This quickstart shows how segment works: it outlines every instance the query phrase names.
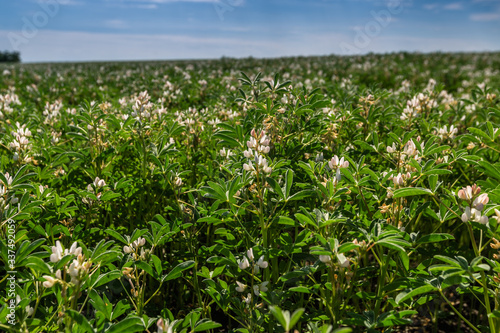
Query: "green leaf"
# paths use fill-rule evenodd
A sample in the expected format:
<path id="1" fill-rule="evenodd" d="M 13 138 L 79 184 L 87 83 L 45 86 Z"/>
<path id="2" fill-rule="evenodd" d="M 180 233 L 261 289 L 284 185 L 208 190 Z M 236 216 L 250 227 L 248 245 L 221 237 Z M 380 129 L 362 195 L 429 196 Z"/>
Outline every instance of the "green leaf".
<path id="1" fill-rule="evenodd" d="M 290 196 L 290 192 L 293 182 L 293 174 L 294 174 L 292 170 L 287 170 L 285 174 L 285 200 L 288 200 Z"/>
<path id="2" fill-rule="evenodd" d="M 126 318 L 118 323 L 111 326 L 110 326 L 108 330 L 106 330 L 106 333 L 124 333 L 124 332 L 128 333 L 139 332 L 144 330 L 143 320 L 141 318 L 137 317 L 128 317 L 130 318 Z"/>
<path id="3" fill-rule="evenodd" d="M 419 287 L 409 290 L 411 291 L 404 291 L 398 294 L 395 299 L 396 303 L 399 304 L 404 301 L 408 299 L 412 298 L 418 295 L 430 292 L 436 290 L 436 288 L 430 285 L 424 285 Z"/>
<path id="4" fill-rule="evenodd" d="M 147 263 L 143 261 L 136 261 L 135 264 L 137 267 L 143 270 L 149 274 L 150 276 L 155 277 L 155 275 L 151 266 Z"/>
<path id="5" fill-rule="evenodd" d="M 271 187 L 279 197 L 280 199 L 284 201 L 286 199 L 281 187 L 280 186 L 273 178 L 267 177 L 266 180 Z"/>
<path id="6" fill-rule="evenodd" d="M 335 330 L 331 333 L 351 333 L 352 331 L 352 329 L 350 328 L 340 328 Z"/>
<path id="7" fill-rule="evenodd" d="M 161 261 L 156 255 L 152 255 L 152 260 L 157 274 L 160 275 L 161 275 L 162 271 L 162 266 Z"/>
<path id="8" fill-rule="evenodd" d="M 316 229 L 318 229 L 318 227 L 315 222 L 305 215 L 298 213 L 294 215 L 297 220 L 299 220 L 299 223 L 300 221 L 302 225 L 308 225 L 308 224 L 312 226 Z"/>
<path id="9" fill-rule="evenodd" d="M 206 319 L 203 319 L 198 322 L 197 323 L 193 331 L 194 332 L 199 332 L 208 330 L 220 327 L 223 326 L 220 324 L 215 322 L 205 318 Z"/>
<path id="10" fill-rule="evenodd" d="M 269 308 L 271 312 L 273 315 L 283 327 L 287 332 L 288 330 L 288 320 L 286 320 L 290 318 L 285 318 L 285 316 L 283 312 L 279 307 L 275 306 L 270 306 Z"/>
<path id="11" fill-rule="evenodd" d="M 111 271 L 110 271 L 100 275 L 97 279 L 92 286 L 92 288 L 96 288 L 109 282 L 116 279 L 121 277 L 122 275 L 122 273 L 118 270 L 113 270 Z"/>
<path id="12" fill-rule="evenodd" d="M 350 251 L 359 247 L 360 245 L 352 243 L 353 242 L 348 242 L 343 244 L 338 248 L 337 253 L 344 253 Z"/>
<path id="13" fill-rule="evenodd" d="M 162 282 L 168 281 L 180 277 L 182 272 L 195 266 L 195 262 L 191 260 L 182 263 L 178 265 L 167 274 L 162 277 Z"/>
<path id="14" fill-rule="evenodd" d="M 278 222 L 278 224 L 293 226 L 295 226 L 296 222 L 292 219 L 288 217 L 282 216 L 280 216 Z"/>
<path id="15" fill-rule="evenodd" d="M 51 274 L 50 268 L 49 267 L 41 258 L 34 256 L 30 256 L 24 261 L 26 262 L 25 266 L 31 268 L 37 272 L 47 274 Z"/>
<path id="16" fill-rule="evenodd" d="M 85 317 L 75 310 L 69 309 L 67 311 L 66 309 L 66 314 L 72 319 L 74 320 L 79 327 L 85 330 L 85 332 L 94 333 L 94 330 L 90 324 Z"/>
<path id="17" fill-rule="evenodd" d="M 303 286 L 295 286 L 297 287 L 293 287 L 289 288 L 289 291 L 295 292 L 306 293 L 310 293 L 310 291 L 307 287 Z"/>
<path id="18" fill-rule="evenodd" d="M 409 187 L 407 188 L 403 188 L 395 190 L 394 193 L 393 198 L 407 197 L 410 196 L 434 194 L 431 190 L 423 188 L 417 187 Z"/>
<path id="19" fill-rule="evenodd" d="M 435 233 L 431 234 L 425 235 L 419 238 L 416 243 L 419 244 L 431 243 L 444 241 L 447 240 L 451 240 L 455 239 L 452 235 L 443 233 Z"/>
<path id="20" fill-rule="evenodd" d="M 305 310 L 304 308 L 299 308 L 293 312 L 290 319 L 289 324 L 288 330 L 289 330 L 298 322 L 300 318 L 303 314 Z"/>
<path id="21" fill-rule="evenodd" d="M 121 234 L 116 231 L 112 229 L 106 229 L 105 232 L 107 233 L 124 244 L 129 245 L 129 243 Z"/>
<path id="22" fill-rule="evenodd" d="M 476 136 L 480 137 L 484 139 L 488 142 L 492 140 L 491 139 L 489 135 L 483 131 L 477 128 L 471 127 L 470 128 L 469 126 L 468 131 Z"/>
<path id="23" fill-rule="evenodd" d="M 486 161 L 482 160 L 484 161 L 478 161 L 477 164 L 479 165 L 479 169 L 484 172 L 486 176 L 492 177 L 499 181 L 500 181 L 500 169 Z"/>

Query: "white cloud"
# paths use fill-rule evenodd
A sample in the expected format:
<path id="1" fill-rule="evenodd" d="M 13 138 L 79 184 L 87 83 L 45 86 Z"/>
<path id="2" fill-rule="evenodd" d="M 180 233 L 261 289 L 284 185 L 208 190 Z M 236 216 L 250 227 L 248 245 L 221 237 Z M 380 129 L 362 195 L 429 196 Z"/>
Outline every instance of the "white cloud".
<path id="1" fill-rule="evenodd" d="M 125 21 L 118 19 L 112 19 L 104 22 L 104 25 L 107 27 L 115 29 L 125 29 L 129 28 L 129 26 Z"/>
<path id="2" fill-rule="evenodd" d="M 139 1 L 134 1 L 136 2 L 151 3 L 162 4 L 166 3 L 183 2 L 205 3 L 219 3 L 222 1 L 220 0 L 137 0 Z M 237 0 L 234 2 L 243 2 Z"/>
<path id="3" fill-rule="evenodd" d="M 470 19 L 473 21 L 485 22 L 490 21 L 495 21 L 500 20 L 500 13 L 480 13 L 476 14 L 472 14 L 470 15 Z"/>
<path id="4" fill-rule="evenodd" d="M 426 4 L 422 7 L 424 7 L 424 9 L 428 10 L 432 10 L 437 8 L 438 6 L 438 4 L 434 4 L 436 3 L 432 4 Z"/>
<path id="5" fill-rule="evenodd" d="M 72 0 L 57 0 L 57 3 L 61 5 L 83 5 L 84 3 L 82 1 Z"/>
<path id="6" fill-rule="evenodd" d="M 442 7 L 446 10 L 462 10 L 464 8 L 462 3 L 458 2 L 454 2 L 456 3 L 451 3 L 444 6 Z"/>

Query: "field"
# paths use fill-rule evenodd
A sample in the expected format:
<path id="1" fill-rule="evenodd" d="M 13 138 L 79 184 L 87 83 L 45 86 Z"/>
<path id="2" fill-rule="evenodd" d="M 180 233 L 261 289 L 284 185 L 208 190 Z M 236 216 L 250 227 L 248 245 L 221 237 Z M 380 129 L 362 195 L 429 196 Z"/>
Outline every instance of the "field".
<path id="1" fill-rule="evenodd" d="M 309 57 L 274 59 L 233 59 L 157 62 L 0 65 L 0 330 L 7 332 L 324 332 L 500 332 L 500 130 L 500 53 L 452 54 L 397 53 L 384 55 Z"/>

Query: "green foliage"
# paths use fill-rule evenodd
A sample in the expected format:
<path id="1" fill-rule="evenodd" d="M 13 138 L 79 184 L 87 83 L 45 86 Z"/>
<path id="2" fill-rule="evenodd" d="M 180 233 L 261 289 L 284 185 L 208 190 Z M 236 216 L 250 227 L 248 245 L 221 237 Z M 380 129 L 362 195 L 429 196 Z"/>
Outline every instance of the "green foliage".
<path id="1" fill-rule="evenodd" d="M 8 332 L 304 332 L 401 332 L 429 321 L 436 330 L 457 331 L 463 323 L 476 332 L 497 332 L 500 327 L 500 234 L 500 143 L 499 54 L 402 54 L 260 60 L 252 59 L 223 59 L 219 61 L 26 65 L 4 65 L 0 79 L 0 272 L 0 287 L 7 292 L 0 300 L 0 330 Z"/>

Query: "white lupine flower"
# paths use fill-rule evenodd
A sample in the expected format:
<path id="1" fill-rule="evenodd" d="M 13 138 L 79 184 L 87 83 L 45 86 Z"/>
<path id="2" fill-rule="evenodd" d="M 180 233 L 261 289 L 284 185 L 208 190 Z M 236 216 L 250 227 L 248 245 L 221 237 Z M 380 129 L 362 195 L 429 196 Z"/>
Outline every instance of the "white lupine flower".
<path id="1" fill-rule="evenodd" d="M 222 148 L 219 152 L 219 155 L 222 157 L 228 158 L 234 154 L 228 149 L 226 151 L 226 148 Z"/>
<path id="2" fill-rule="evenodd" d="M 268 165 L 267 159 L 260 155 L 255 154 L 255 162 L 259 167 L 261 169 L 266 173 L 271 173 L 272 171 L 272 167 L 271 169 Z"/>
<path id="3" fill-rule="evenodd" d="M 468 205 L 465 209 L 465 211 L 462 215 L 461 218 L 464 223 L 468 222 L 470 220 L 471 216 L 471 210 L 469 206 Z"/>
<path id="4" fill-rule="evenodd" d="M 264 260 L 264 256 L 261 256 L 257 262 L 256 265 L 261 268 L 264 269 L 268 267 L 268 262 Z"/>
<path id="5" fill-rule="evenodd" d="M 324 263 L 328 263 L 331 262 L 331 256 L 329 255 L 319 255 L 319 260 Z"/>
<path id="6" fill-rule="evenodd" d="M 74 242 L 71 246 L 68 254 L 72 254 L 77 256 L 81 255 L 82 251 L 82 248 L 78 246 L 77 242 Z"/>
<path id="7" fill-rule="evenodd" d="M 72 254 L 77 256 L 81 254 L 82 253 L 82 249 L 81 247 L 77 247 L 77 242 L 73 243 L 69 250 L 67 249 L 63 249 L 61 244 L 60 241 L 56 241 L 56 245 L 52 247 L 52 253 L 50 257 L 50 261 L 53 262 L 57 262 L 63 258 L 64 256 Z"/>
<path id="8" fill-rule="evenodd" d="M 46 281 L 43 282 L 43 286 L 46 288 L 50 288 L 54 286 L 54 284 L 58 282 L 58 280 L 50 276 L 46 275 L 45 275 L 43 276 L 42 276 Z"/>
<path id="9" fill-rule="evenodd" d="M 157 333 L 174 333 L 173 327 L 177 321 L 178 320 L 173 321 L 172 323 L 167 319 L 160 318 L 157 322 Z"/>
<path id="10" fill-rule="evenodd" d="M 237 287 L 236 286 L 236 291 L 240 292 L 244 292 L 247 287 L 248 286 L 244 284 L 239 282 L 240 281 L 236 281 Z"/>
<path id="11" fill-rule="evenodd" d="M 350 263 L 350 260 L 347 258 L 346 258 L 344 254 L 338 254 L 337 256 L 340 267 L 346 268 L 349 267 Z"/>
<path id="12" fill-rule="evenodd" d="M 93 183 L 93 184 L 96 188 L 100 188 L 106 186 L 106 184 L 104 180 L 99 178 L 100 177 L 96 177 Z"/>
<path id="13" fill-rule="evenodd" d="M 140 237 L 139 238 L 127 246 L 124 246 L 123 250 L 126 254 L 135 252 L 137 250 L 141 247 L 145 245 L 147 239 Z"/>
<path id="14" fill-rule="evenodd" d="M 482 211 L 485 205 L 489 202 L 489 198 L 487 193 L 484 193 L 475 198 L 473 202 L 474 208 L 478 210 L 478 211 Z"/>
<path id="15" fill-rule="evenodd" d="M 474 196 L 479 194 L 481 192 L 481 188 L 474 184 L 474 185 L 463 188 L 458 191 L 457 196 L 461 199 L 470 202 Z M 485 200 L 484 198 L 481 200 Z"/>
<path id="16" fill-rule="evenodd" d="M 349 166 L 349 162 L 346 160 L 344 160 L 344 157 L 340 158 L 336 155 L 328 162 L 330 169 L 334 170 L 338 168 L 346 168 Z"/>
<path id="17" fill-rule="evenodd" d="M 257 135 L 255 129 L 252 129 L 251 134 L 249 141 L 247 141 L 247 147 L 250 149 L 260 153 L 267 154 L 270 150 L 269 143 L 270 145 L 270 140 L 268 136 L 266 135 L 264 131 L 259 131 L 261 132 Z"/>
<path id="18" fill-rule="evenodd" d="M 67 271 L 71 277 L 71 281 L 76 284 L 81 282 L 86 275 L 87 275 L 92 264 L 90 261 L 84 261 L 84 256 L 80 253 L 77 258 L 78 259 L 73 260 L 70 266 Z"/>
<path id="19" fill-rule="evenodd" d="M 256 149 L 257 145 L 257 142 L 255 138 L 254 137 L 250 137 L 250 139 L 251 140 L 247 141 L 247 147 L 250 149 Z"/>
<path id="20" fill-rule="evenodd" d="M 264 260 L 264 256 L 261 256 L 257 262 L 256 262 L 254 267 L 253 268 L 254 274 L 258 274 L 260 272 L 260 268 L 264 269 L 268 267 L 268 262 Z"/>
<path id="21" fill-rule="evenodd" d="M 471 186 L 466 186 L 468 187 L 459 190 L 458 193 L 458 197 L 463 200 L 470 201 L 472 198 L 473 197 L 472 188 Z"/>
<path id="22" fill-rule="evenodd" d="M 411 138 L 405 145 L 404 148 L 403 153 L 408 156 L 416 156 L 418 152 L 415 144 Z"/>
<path id="23" fill-rule="evenodd" d="M 387 152 L 390 153 L 395 153 L 397 150 L 397 148 L 394 142 L 392 145 L 393 146 L 388 146 L 387 148 Z"/>
<path id="24" fill-rule="evenodd" d="M 489 219 L 486 215 L 481 215 L 481 211 L 474 208 L 471 209 L 468 205 L 465 209 L 464 213 L 462 214 L 461 218 L 464 223 L 469 221 L 471 220 L 485 225 L 487 224 Z"/>
<path id="25" fill-rule="evenodd" d="M 401 173 L 400 172 L 397 176 L 393 177 L 393 182 L 395 186 L 395 187 L 399 187 L 404 185 L 404 179 Z"/>
<path id="26" fill-rule="evenodd" d="M 248 164 L 246 163 L 243 164 L 243 169 L 249 172 L 255 171 L 255 169 L 251 161 L 250 160 Z"/>
<path id="27" fill-rule="evenodd" d="M 500 223 L 500 211 L 498 209 L 494 209 L 495 214 L 494 218 L 496 219 L 497 223 Z"/>
<path id="28" fill-rule="evenodd" d="M 238 265 L 241 270 L 244 270 L 250 266 L 250 264 L 247 258 L 245 256 L 244 258 L 238 261 Z"/>
<path id="29" fill-rule="evenodd" d="M 251 149 L 247 149 L 249 150 L 246 150 L 243 152 L 244 156 L 248 158 L 252 158 L 254 155 L 253 156 L 253 151 Z"/>
<path id="30" fill-rule="evenodd" d="M 174 181 L 174 185 L 177 187 L 181 187 L 183 183 L 181 178 L 179 177 L 175 177 Z"/>
<path id="31" fill-rule="evenodd" d="M 254 260 L 253 250 L 251 247 L 248 251 L 247 249 L 247 255 L 248 259 L 252 261 Z"/>
<path id="32" fill-rule="evenodd" d="M 247 297 L 243 298 L 243 300 L 246 304 L 250 304 L 251 300 L 251 294 L 249 293 L 248 292 Z"/>
<path id="33" fill-rule="evenodd" d="M 268 290 L 267 285 L 269 282 L 270 281 L 266 281 L 264 282 L 263 282 L 259 285 L 255 285 L 253 286 L 253 290 L 255 295 L 258 296 L 260 295 L 260 292 L 267 292 Z"/>
<path id="34" fill-rule="evenodd" d="M 13 181 L 13 177 L 7 172 L 8 173 L 4 173 L 6 174 L 4 175 L 7 181 L 7 184 L 5 185 L 11 186 Z"/>

